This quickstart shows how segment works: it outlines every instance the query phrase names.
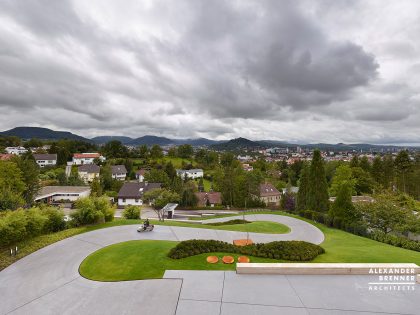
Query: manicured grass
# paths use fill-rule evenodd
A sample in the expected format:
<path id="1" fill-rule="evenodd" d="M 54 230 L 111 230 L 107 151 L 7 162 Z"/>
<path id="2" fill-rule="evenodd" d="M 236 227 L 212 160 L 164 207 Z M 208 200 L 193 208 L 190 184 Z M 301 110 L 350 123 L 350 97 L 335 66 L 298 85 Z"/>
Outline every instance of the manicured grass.
<path id="1" fill-rule="evenodd" d="M 413 251 L 378 242 L 370 239 L 354 235 L 341 230 L 329 228 L 319 224 L 315 224 L 325 233 L 325 241 L 320 245 L 325 249 L 326 253 L 315 258 L 313 262 L 335 262 L 358 263 L 415 263 L 420 266 L 420 252 Z"/>
<path id="2" fill-rule="evenodd" d="M 204 178 L 203 180 L 204 188 L 205 192 L 210 192 L 211 188 L 211 181 L 208 181 L 210 180 Z"/>
<path id="3" fill-rule="evenodd" d="M 290 228 L 285 225 L 279 223 L 268 221 L 257 221 L 245 224 L 231 224 L 215 226 L 207 224 L 199 224 L 180 222 L 172 221 L 168 221 L 160 222 L 155 220 L 151 220 L 152 224 L 160 225 L 173 226 L 177 226 L 195 228 L 199 228 L 221 230 L 233 231 L 246 232 L 260 233 L 273 234 L 282 234 L 290 232 Z"/>
<path id="4" fill-rule="evenodd" d="M 104 281 L 112 281 L 135 280 L 161 278 L 166 270 L 234 270 L 236 266 L 235 264 L 228 265 L 221 262 L 214 264 L 210 264 L 206 262 L 206 257 L 214 255 L 220 258 L 227 254 L 234 257 L 236 262 L 239 255 L 226 253 L 210 253 L 202 254 L 182 259 L 172 259 L 167 256 L 169 250 L 175 246 L 179 242 L 167 241 L 159 241 L 143 240 L 141 241 L 129 241 L 108 246 L 93 253 L 86 258 L 80 266 L 79 271 L 82 276 L 91 280 Z M 252 262 L 276 262 L 272 259 L 250 257 Z"/>

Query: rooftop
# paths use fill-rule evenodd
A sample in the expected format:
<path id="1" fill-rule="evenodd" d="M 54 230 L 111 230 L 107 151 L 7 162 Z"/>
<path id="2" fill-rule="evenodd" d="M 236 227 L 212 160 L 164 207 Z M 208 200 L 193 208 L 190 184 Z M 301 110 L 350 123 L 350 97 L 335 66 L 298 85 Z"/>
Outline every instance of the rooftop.
<path id="1" fill-rule="evenodd" d="M 78 171 L 80 172 L 93 173 L 99 173 L 100 171 L 100 167 L 98 165 L 92 164 L 86 164 L 78 167 Z"/>
<path id="2" fill-rule="evenodd" d="M 125 174 L 127 173 L 127 169 L 126 169 L 125 165 L 113 165 L 112 164 L 111 169 L 112 174 Z"/>

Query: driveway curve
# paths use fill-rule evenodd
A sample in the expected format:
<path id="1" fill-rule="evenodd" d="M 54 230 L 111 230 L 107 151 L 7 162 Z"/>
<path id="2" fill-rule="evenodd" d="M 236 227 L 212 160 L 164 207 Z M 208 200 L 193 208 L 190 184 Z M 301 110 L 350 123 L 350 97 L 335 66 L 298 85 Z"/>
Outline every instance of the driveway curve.
<path id="1" fill-rule="evenodd" d="M 150 233 L 138 233 L 133 225 L 127 225 L 96 230 L 68 238 L 41 249 L 23 258 L 0 272 L 0 314 L 129 314 L 141 311 L 145 314 L 172 314 L 176 306 L 183 279 L 172 279 L 150 280 L 119 282 L 95 282 L 81 277 L 78 271 L 81 262 L 90 254 L 108 245 L 131 240 L 166 240 L 179 241 L 191 239 L 213 239 L 231 242 L 232 240 L 246 237 L 246 232 L 239 232 L 171 226 L 155 226 L 155 230 Z M 247 220 L 254 221 L 271 221 L 281 223 L 290 227 L 291 231 L 286 234 L 271 234 L 249 233 L 249 237 L 255 242 L 267 242 L 279 240 L 301 240 L 319 244 L 323 242 L 324 236 L 320 230 L 307 222 L 290 217 L 266 214 L 245 215 Z M 207 223 L 225 221 L 244 217 L 238 216 L 206 220 Z"/>

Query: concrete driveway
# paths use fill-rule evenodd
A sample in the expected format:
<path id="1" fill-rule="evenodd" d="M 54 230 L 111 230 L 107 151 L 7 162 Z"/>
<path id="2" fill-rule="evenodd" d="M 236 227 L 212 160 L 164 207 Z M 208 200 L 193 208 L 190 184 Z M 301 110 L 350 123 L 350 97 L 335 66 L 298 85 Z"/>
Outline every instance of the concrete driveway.
<path id="1" fill-rule="evenodd" d="M 186 302 L 179 297 L 185 297 L 188 286 L 183 284 L 185 275 L 168 276 L 164 279 L 156 280 L 116 282 L 96 282 L 82 278 L 77 270 L 85 257 L 99 249 L 111 244 L 132 240 L 150 239 L 159 240 L 216 239 L 230 242 L 234 239 L 244 237 L 245 233 L 181 227 L 157 226 L 152 233 L 136 233 L 136 226 L 118 226 L 82 234 L 66 239 L 46 247 L 22 259 L 0 272 L 0 314 L 150 314 L 185 314 Z M 259 220 L 279 222 L 291 226 L 291 233 L 282 235 L 249 233 L 254 241 L 261 242 L 286 239 L 304 240 L 320 244 L 324 238 L 320 230 L 306 222 L 288 217 L 262 214 L 246 216 L 246 220 Z M 197 290 L 205 301 L 207 294 L 210 301 L 213 293 L 204 289 L 208 285 L 209 277 L 202 277 L 202 281 L 196 279 Z M 251 285 L 256 292 L 269 288 L 269 282 L 257 276 L 261 281 Z M 219 302 L 217 311 L 204 314 L 219 314 L 223 308 L 223 314 L 233 314 L 230 310 L 233 306 L 223 307 Z M 248 275 L 241 276 L 237 279 L 250 279 Z M 318 285 L 308 280 L 308 286 Z M 198 312 L 202 308 L 190 308 Z M 255 312 L 247 314 L 256 314 L 258 308 L 256 305 Z M 212 278 L 212 282 L 220 278 Z"/>

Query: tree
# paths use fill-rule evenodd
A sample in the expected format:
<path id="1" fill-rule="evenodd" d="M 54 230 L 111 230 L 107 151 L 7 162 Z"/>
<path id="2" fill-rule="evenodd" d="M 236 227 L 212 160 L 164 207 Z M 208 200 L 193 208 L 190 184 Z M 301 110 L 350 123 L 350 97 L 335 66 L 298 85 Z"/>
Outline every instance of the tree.
<path id="1" fill-rule="evenodd" d="M 355 194 L 356 193 L 355 188 L 356 181 L 353 177 L 352 170 L 349 165 L 342 165 L 337 168 L 331 184 L 330 193 L 333 196 L 337 196 L 339 190 L 342 184 L 348 182 L 351 188 L 352 189 L 351 194 Z"/>
<path id="2" fill-rule="evenodd" d="M 180 199 L 180 197 L 178 194 L 165 189 L 161 189 L 159 188 L 157 189 L 153 189 L 149 191 L 146 192 L 143 196 L 144 200 L 152 204 L 154 209 L 158 216 L 159 220 L 160 221 L 164 221 L 164 214 L 163 208 L 169 203 L 178 203 Z"/>
<path id="3" fill-rule="evenodd" d="M 67 185 L 72 186 L 81 186 L 85 185 L 84 181 L 81 179 L 78 173 L 78 168 L 75 166 L 73 166 L 71 170 L 70 176 L 69 176 L 67 181 Z"/>
<path id="4" fill-rule="evenodd" d="M 372 178 L 380 185 L 383 185 L 384 179 L 383 181 L 384 173 L 384 168 L 381 157 L 377 156 L 376 156 L 373 161 L 372 166 L 370 171 L 371 173 Z"/>
<path id="5" fill-rule="evenodd" d="M 352 175 L 355 180 L 355 190 L 357 195 L 368 194 L 372 193 L 372 188 L 373 190 L 374 183 L 371 177 L 370 173 L 364 170 L 360 167 L 353 167 L 352 170 Z"/>
<path id="6" fill-rule="evenodd" d="M 309 184 L 309 177 L 310 169 L 308 164 L 304 164 L 306 165 L 302 169 L 299 181 L 299 190 L 297 196 L 297 204 L 296 206 L 297 210 L 303 210 L 308 209 L 308 204 Z"/>
<path id="7" fill-rule="evenodd" d="M 386 155 L 383 159 L 383 173 L 382 184 L 385 189 L 388 189 L 393 183 L 395 174 L 394 169 L 394 163 L 393 159 L 391 155 Z"/>
<path id="8" fill-rule="evenodd" d="M 150 156 L 152 159 L 156 159 L 161 158 L 163 157 L 163 153 L 162 148 L 158 145 L 153 145 L 150 151 Z"/>
<path id="9" fill-rule="evenodd" d="M 357 155 L 354 155 L 350 162 L 350 167 L 359 167 L 359 159 Z"/>
<path id="10" fill-rule="evenodd" d="M 204 192 L 204 185 L 203 178 L 200 178 L 199 180 L 198 187 L 198 191 L 203 192 Z"/>
<path id="11" fill-rule="evenodd" d="M 194 152 L 192 146 L 188 144 L 185 144 L 178 146 L 177 150 L 178 152 L 178 156 L 181 158 L 191 158 Z"/>
<path id="12" fill-rule="evenodd" d="M 359 167 L 360 167 L 365 171 L 370 172 L 371 166 L 369 161 L 367 157 L 365 156 L 363 156 L 360 160 Z"/>
<path id="13" fill-rule="evenodd" d="M 198 200 L 198 199 L 193 190 L 194 189 L 189 188 L 185 188 L 187 189 L 184 189 L 180 203 L 181 206 L 189 207 L 193 207 L 197 206 Z"/>
<path id="14" fill-rule="evenodd" d="M 0 210 L 12 210 L 16 209 L 21 206 L 24 205 L 25 201 L 23 197 L 26 187 L 23 176 L 22 172 L 15 162 L 4 161 L 0 161 Z"/>
<path id="15" fill-rule="evenodd" d="M 309 180 L 308 201 L 308 205 L 307 205 L 310 210 L 316 211 L 325 212 L 329 210 L 329 205 L 328 186 L 325 174 L 324 163 L 319 150 L 314 150 L 313 157 L 310 168 Z"/>
<path id="16" fill-rule="evenodd" d="M 351 180 L 347 180 L 349 181 L 344 181 L 339 184 L 337 190 L 337 196 L 331 207 L 330 212 L 330 216 L 334 218 L 337 217 L 341 218 L 343 221 L 348 223 L 353 222 L 359 217 L 356 213 L 355 208 L 352 202 L 352 193 L 354 188 Z"/>
<path id="17" fill-rule="evenodd" d="M 22 172 L 22 177 L 25 184 L 25 189 L 23 193 L 23 197 L 27 205 L 31 205 L 40 188 L 39 181 L 39 168 L 34 159 L 32 154 L 26 154 L 21 156 L 20 156 L 13 159 L 16 164 Z"/>
<path id="18" fill-rule="evenodd" d="M 91 195 L 96 196 L 98 197 L 102 195 L 102 187 L 99 178 L 95 177 L 92 182 L 90 186 L 91 188 Z"/>
<path id="19" fill-rule="evenodd" d="M 163 187 L 168 187 L 170 183 L 170 179 L 166 172 L 162 170 L 158 169 L 152 169 L 151 171 L 146 173 L 144 177 L 145 177 L 145 181 L 150 182 L 157 183 L 161 183 Z"/>
<path id="20" fill-rule="evenodd" d="M 377 229 L 386 234 L 395 231 L 402 231 L 412 219 L 413 215 L 411 210 L 403 207 L 395 201 L 394 196 L 382 194 L 374 196 L 375 201 L 371 203 L 361 203 L 356 206 L 371 229 Z"/>
<path id="21" fill-rule="evenodd" d="M 408 174 L 411 170 L 412 166 L 408 152 L 409 151 L 403 150 L 401 151 L 400 151 L 395 159 L 395 167 L 397 174 L 397 181 L 398 189 L 403 192 L 406 193 L 406 182 L 407 172 Z"/>
<path id="22" fill-rule="evenodd" d="M 172 181 L 177 175 L 176 170 L 173 165 L 172 162 L 167 162 L 165 166 L 165 172 L 168 176 L 168 178 Z"/>
<path id="23" fill-rule="evenodd" d="M 117 140 L 114 140 L 107 142 L 102 149 L 103 154 L 108 158 L 122 158 L 127 157 L 128 153 L 128 149 L 121 143 L 122 142 Z"/>

